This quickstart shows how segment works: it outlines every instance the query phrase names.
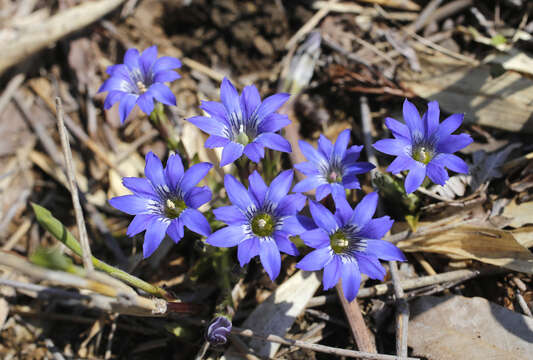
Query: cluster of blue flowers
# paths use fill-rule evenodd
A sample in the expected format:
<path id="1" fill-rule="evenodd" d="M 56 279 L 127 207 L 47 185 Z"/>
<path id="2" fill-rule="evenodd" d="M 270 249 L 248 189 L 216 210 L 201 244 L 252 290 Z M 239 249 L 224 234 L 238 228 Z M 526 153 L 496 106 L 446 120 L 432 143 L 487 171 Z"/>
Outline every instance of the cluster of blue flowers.
<path id="1" fill-rule="evenodd" d="M 361 188 L 357 177 L 375 168 L 371 163 L 358 161 L 363 146 L 349 146 L 351 131 L 347 129 L 340 133 L 334 144 L 324 136 L 320 136 L 317 149 L 302 140 L 298 145 L 308 161 L 293 166 L 307 177 L 293 186 L 293 170 L 283 171 L 267 185 L 256 170 L 248 177 L 248 188 L 231 175 L 225 175 L 224 184 L 230 204 L 213 210 L 216 219 L 228 225 L 213 233 L 204 215 L 197 208 L 211 200 L 212 193 L 207 186 L 197 186 L 213 166 L 208 163 L 199 163 L 185 170 L 179 154 L 171 154 L 164 168 L 158 157 L 151 152 L 146 155 L 145 178 L 123 178 L 123 184 L 134 194 L 112 198 L 110 202 L 115 208 L 135 216 L 126 233 L 131 237 L 145 230 L 143 253 L 146 258 L 153 253 L 167 234 L 177 243 L 184 235 L 184 227 L 205 237 L 207 244 L 219 247 L 237 247 L 237 257 L 242 267 L 257 255 L 272 281 L 279 275 L 281 264 L 280 251 L 294 257 L 300 253 L 290 238 L 297 235 L 313 250 L 297 263 L 298 268 L 310 271 L 323 270 L 323 283 L 325 290 L 334 287 L 341 278 L 344 295 L 350 302 L 356 297 L 363 272 L 373 279 L 383 279 L 386 272 L 379 260 L 406 260 L 399 248 L 381 238 L 391 229 L 393 221 L 387 216 L 373 218 L 378 202 L 378 193 L 367 194 L 353 209 L 347 201 L 346 190 Z M 220 91 L 221 102 L 203 101 L 200 108 L 210 115 L 192 117 L 187 120 L 210 135 L 205 144 L 206 148 L 223 147 L 220 166 L 231 164 L 244 155 L 251 161 L 257 163 L 265 156 L 265 147 L 280 152 L 291 152 L 291 144 L 278 133 L 291 122 L 287 116 L 276 112 L 289 98 L 289 94 L 276 94 L 262 100 L 255 85 L 246 86 L 240 95 L 228 79 L 223 79 Z M 421 186 L 426 176 L 435 183 L 443 185 L 449 177 L 446 168 L 459 173 L 468 173 L 467 164 L 453 153 L 471 143 L 472 139 L 466 134 L 452 135 L 462 122 L 463 115 L 454 114 L 439 124 L 439 108 L 436 102 L 429 102 L 427 113 L 421 117 L 413 104 L 405 100 L 403 110 L 405 124 L 390 118 L 385 122 L 395 138 L 377 141 L 373 146 L 381 152 L 397 156 L 387 169 L 394 174 L 409 170 L 404 183 L 406 192 L 411 193 Z M 154 110 L 154 100 L 167 105 L 175 105 L 175 97 L 165 83 L 180 78 L 174 70 L 182 65 L 177 59 L 166 57 L 157 58 L 157 49 L 151 46 L 141 54 L 133 48 L 126 52 L 123 64 L 111 66 L 107 71 L 111 76 L 99 90 L 108 92 L 104 107 L 108 108 L 118 101 L 121 121 L 125 120 L 135 104 L 148 115 Z M 299 214 L 307 202 L 307 197 L 302 194 L 314 190 L 316 201 L 310 200 L 308 204 L 312 219 Z M 319 202 L 330 194 L 335 204 L 334 214 Z"/>

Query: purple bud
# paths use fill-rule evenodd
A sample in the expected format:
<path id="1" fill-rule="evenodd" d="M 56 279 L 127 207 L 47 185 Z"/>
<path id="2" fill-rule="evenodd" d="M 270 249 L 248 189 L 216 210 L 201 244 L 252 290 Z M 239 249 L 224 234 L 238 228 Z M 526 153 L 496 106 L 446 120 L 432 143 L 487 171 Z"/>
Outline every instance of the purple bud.
<path id="1" fill-rule="evenodd" d="M 226 344 L 228 339 L 227 338 L 231 330 L 232 326 L 231 321 L 227 318 L 223 316 L 218 316 L 212 321 L 208 327 L 206 336 L 206 340 L 213 346 L 217 346 Z"/>

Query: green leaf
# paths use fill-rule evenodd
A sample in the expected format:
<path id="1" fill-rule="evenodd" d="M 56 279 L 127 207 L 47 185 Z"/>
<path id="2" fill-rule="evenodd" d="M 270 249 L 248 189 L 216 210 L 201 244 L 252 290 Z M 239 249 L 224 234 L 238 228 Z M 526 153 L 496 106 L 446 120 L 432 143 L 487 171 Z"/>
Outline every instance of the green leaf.
<path id="1" fill-rule="evenodd" d="M 499 34 L 497 34 L 491 38 L 491 44 L 495 46 L 497 46 L 501 45 L 506 44 L 507 40 L 506 39 L 503 35 Z"/>

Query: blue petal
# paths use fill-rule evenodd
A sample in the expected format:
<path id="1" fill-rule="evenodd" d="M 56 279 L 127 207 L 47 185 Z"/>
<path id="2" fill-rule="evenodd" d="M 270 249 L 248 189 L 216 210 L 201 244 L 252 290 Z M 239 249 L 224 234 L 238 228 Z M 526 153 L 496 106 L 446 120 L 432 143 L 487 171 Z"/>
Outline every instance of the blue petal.
<path id="1" fill-rule="evenodd" d="M 346 168 L 345 173 L 348 174 L 361 174 L 366 173 L 375 168 L 375 167 L 376 166 L 371 163 L 367 162 L 356 162 L 355 164 L 349 165 Z"/>
<path id="2" fill-rule="evenodd" d="M 132 84 L 132 80 L 130 75 L 130 71 L 128 67 L 124 64 L 118 64 L 110 66 L 106 69 L 106 71 L 110 76 L 120 78 Z"/>
<path id="3" fill-rule="evenodd" d="M 155 74 L 152 81 L 158 83 L 171 82 L 180 78 L 182 77 L 176 72 L 172 70 L 168 70 L 166 71 L 161 71 Z"/>
<path id="4" fill-rule="evenodd" d="M 139 96 L 136 102 L 136 103 L 139 107 L 145 114 L 150 115 L 152 112 L 154 108 L 153 96 L 150 91 L 148 91 L 143 94 Z"/>
<path id="5" fill-rule="evenodd" d="M 304 162 L 296 164 L 294 166 L 297 170 L 306 175 L 318 175 L 319 171 L 314 163 L 307 161 L 308 162 Z"/>
<path id="6" fill-rule="evenodd" d="M 124 177 L 122 180 L 123 185 L 130 190 L 136 195 L 140 197 L 145 197 L 154 200 L 158 200 L 159 196 L 155 192 L 149 180 L 145 178 L 129 177 Z"/>
<path id="7" fill-rule="evenodd" d="M 217 120 L 221 120 L 223 122 L 227 124 L 226 115 L 226 110 L 224 106 L 224 105 L 219 102 L 211 101 L 202 101 L 200 107 L 203 110 L 213 117 L 217 118 Z"/>
<path id="8" fill-rule="evenodd" d="M 126 195 L 124 196 L 115 197 L 109 200 L 110 205 L 119 210 L 131 215 L 146 214 L 150 214 L 149 206 L 152 201 L 148 199 L 136 196 L 137 195 Z"/>
<path id="9" fill-rule="evenodd" d="M 408 141 L 410 140 L 410 135 L 408 127 L 404 124 L 392 118 L 388 117 L 385 119 L 385 123 L 387 127 L 392 133 L 396 138 L 403 138 Z"/>
<path id="10" fill-rule="evenodd" d="M 411 146 L 409 142 L 402 138 L 398 139 L 386 139 L 380 140 L 373 144 L 373 147 L 377 149 L 377 150 L 386 154 L 393 155 L 407 155 Z"/>
<path id="11" fill-rule="evenodd" d="M 416 161 L 410 157 L 406 155 L 399 155 L 399 156 L 395 158 L 393 162 L 388 166 L 387 171 L 392 172 L 390 173 L 396 174 L 400 173 L 402 171 L 407 170 L 411 168 L 416 166 Z"/>
<path id="12" fill-rule="evenodd" d="M 211 228 L 208 221 L 203 214 L 199 211 L 195 209 L 190 208 L 186 208 L 180 215 L 180 220 L 182 220 L 185 226 L 191 230 L 201 235 L 205 236 L 209 236 L 211 233 Z"/>
<path id="13" fill-rule="evenodd" d="M 100 88 L 99 88 L 98 92 L 103 92 L 110 91 L 108 92 L 116 91 L 129 92 L 130 88 L 129 82 L 121 78 L 117 77 L 111 77 L 104 81 L 104 82 Z"/>
<path id="14" fill-rule="evenodd" d="M 355 254 L 356 259 L 357 259 L 360 272 L 366 274 L 372 279 L 379 280 L 383 281 L 386 275 L 386 271 L 379 261 L 377 257 L 371 255 L 360 253 L 359 252 Z"/>
<path id="15" fill-rule="evenodd" d="M 243 113 L 245 119 L 250 119 L 253 114 L 260 104 L 261 100 L 260 95 L 255 85 L 249 85 L 245 86 L 240 97 L 241 106 Z"/>
<path id="16" fill-rule="evenodd" d="M 229 206 L 224 206 L 213 210 L 216 219 L 225 223 L 229 225 L 242 225 L 248 222 L 247 218 L 245 216 L 238 207 L 232 205 Z"/>
<path id="17" fill-rule="evenodd" d="M 272 113 L 265 118 L 258 126 L 259 133 L 270 132 L 276 132 L 280 130 L 291 123 L 287 115 L 284 114 Z"/>
<path id="18" fill-rule="evenodd" d="M 468 165 L 462 159 L 455 155 L 451 154 L 438 154 L 432 161 L 437 162 L 446 167 L 450 170 L 459 173 L 467 174 L 469 171 Z"/>
<path id="19" fill-rule="evenodd" d="M 151 85 L 149 89 L 152 93 L 155 99 L 162 103 L 166 105 L 173 106 L 177 105 L 176 104 L 176 99 L 174 95 L 169 88 L 165 85 L 161 83 L 155 83 Z"/>
<path id="20" fill-rule="evenodd" d="M 260 241 L 260 254 L 259 252 L 261 262 L 265 270 L 269 276 L 271 280 L 276 279 L 279 274 L 281 265 L 281 258 L 280 253 L 275 241 L 271 238 L 261 238 Z"/>
<path id="21" fill-rule="evenodd" d="M 447 172 L 443 166 L 437 162 L 433 161 L 432 161 L 427 164 L 426 170 L 427 168 L 427 176 L 436 184 L 440 185 L 444 185 L 448 179 L 449 177 Z"/>
<path id="22" fill-rule="evenodd" d="M 383 216 L 383 217 L 372 219 L 368 222 L 366 226 L 361 229 L 359 233 L 360 236 L 369 239 L 380 239 L 389 231 L 392 226 L 394 222 L 389 216 Z"/>
<path id="23" fill-rule="evenodd" d="M 131 71 L 139 69 L 139 53 L 137 49 L 132 48 L 127 50 L 124 56 L 124 63 L 129 69 Z"/>
<path id="24" fill-rule="evenodd" d="M 344 156 L 346 152 L 347 147 L 350 140 L 350 129 L 344 129 L 339 135 L 335 143 L 334 148 L 334 154 L 342 159 Z"/>
<path id="25" fill-rule="evenodd" d="M 453 114 L 447 118 L 439 125 L 437 130 L 434 136 L 438 140 L 446 137 L 451 134 L 460 127 L 462 123 L 464 118 L 464 114 Z"/>
<path id="26" fill-rule="evenodd" d="M 331 249 L 328 245 L 327 247 L 323 247 L 313 251 L 305 256 L 305 257 L 296 264 L 297 268 L 308 271 L 316 271 L 322 269 L 331 259 L 334 256 Z"/>
<path id="27" fill-rule="evenodd" d="M 408 194 L 413 192 L 421 186 L 426 176 L 426 166 L 422 163 L 416 162 L 415 166 L 411 168 L 406 178 L 405 183 L 405 189 Z"/>
<path id="28" fill-rule="evenodd" d="M 120 116 L 121 124 L 123 124 L 134 107 L 138 97 L 137 95 L 129 94 L 125 94 L 121 99 L 119 105 L 119 112 Z"/>
<path id="29" fill-rule="evenodd" d="M 123 91 L 116 91 L 114 90 L 109 92 L 104 102 L 104 109 L 107 110 L 111 108 L 115 103 L 120 101 L 125 94 Z"/>
<path id="30" fill-rule="evenodd" d="M 243 185 L 231 175 L 227 174 L 224 179 L 224 183 L 227 194 L 232 204 L 236 205 L 240 209 L 245 212 L 251 207 L 255 206 L 253 201 L 250 197 L 249 193 Z"/>
<path id="31" fill-rule="evenodd" d="M 164 174 L 166 179 L 166 183 L 167 183 L 171 190 L 176 190 L 178 185 L 184 174 L 184 169 L 181 157 L 177 154 L 171 154 L 168 159 L 164 170 Z"/>
<path id="32" fill-rule="evenodd" d="M 330 242 L 329 236 L 325 230 L 321 228 L 316 229 L 307 231 L 300 234 L 300 237 L 306 245 L 316 249 L 325 247 L 329 246 Z"/>
<path id="33" fill-rule="evenodd" d="M 206 242 L 207 243 L 213 246 L 222 247 L 232 247 L 238 245 L 240 242 L 245 240 L 245 235 L 241 226 L 228 226 L 217 231 L 207 237 Z"/>
<path id="34" fill-rule="evenodd" d="M 246 156 L 252 161 L 256 163 L 259 163 L 264 156 L 264 147 L 260 144 L 256 142 L 251 142 L 253 143 L 250 143 L 245 146 L 243 151 Z"/>
<path id="35" fill-rule="evenodd" d="M 351 218 L 354 211 L 349 204 L 346 198 L 345 190 L 341 187 L 334 187 L 333 190 L 332 195 L 335 205 L 336 211 L 335 216 L 339 221 L 338 222 L 342 225 L 348 224 Z"/>
<path id="36" fill-rule="evenodd" d="M 241 144 L 233 142 L 229 142 L 224 148 L 222 152 L 221 161 L 220 166 L 222 167 L 232 163 L 236 160 L 242 155 L 244 148 L 245 147 Z"/>
<path id="37" fill-rule="evenodd" d="M 255 169 L 254 172 L 248 177 L 249 183 L 249 190 L 255 198 L 257 204 L 263 204 L 268 188 L 265 183 L 261 176 Z"/>
<path id="38" fill-rule="evenodd" d="M 151 150 L 146 156 L 146 162 L 144 171 L 146 176 L 151 182 L 155 188 L 163 188 L 168 187 L 166 180 L 165 175 L 161 161 Z"/>
<path id="39" fill-rule="evenodd" d="M 428 103 L 428 110 L 426 114 L 425 113 L 425 118 L 426 138 L 428 138 L 436 131 L 439 126 L 440 111 L 438 101 L 432 101 Z"/>
<path id="40" fill-rule="evenodd" d="M 363 198 L 355 208 L 351 219 L 349 223 L 355 224 L 360 229 L 367 225 L 375 213 L 378 201 L 378 195 L 375 191 L 363 197 Z"/>
<path id="41" fill-rule="evenodd" d="M 220 90 L 220 98 L 226 109 L 227 113 L 232 113 L 241 114 L 240 100 L 239 95 L 237 91 L 231 82 L 225 77 L 222 82 Z"/>
<path id="42" fill-rule="evenodd" d="M 280 251 L 292 256 L 297 256 L 300 254 L 299 253 L 294 243 L 287 237 L 291 235 L 280 231 L 276 231 L 273 235 L 277 246 L 279 250 Z"/>
<path id="43" fill-rule="evenodd" d="M 211 135 L 217 135 L 215 136 L 225 137 L 224 133 L 225 125 L 216 119 L 216 118 L 200 116 L 196 116 L 186 119 L 188 121 L 196 126 L 203 131 Z"/>
<path id="44" fill-rule="evenodd" d="M 139 62 L 140 68 L 146 80 L 147 79 L 152 76 L 152 67 L 155 62 L 157 58 L 157 47 L 158 46 L 154 45 L 150 47 L 149 47 L 143 51 L 139 58 Z"/>
<path id="45" fill-rule="evenodd" d="M 347 174 L 343 176 L 342 181 L 342 186 L 347 189 L 360 189 L 360 183 L 358 179 L 356 174 Z"/>
<path id="46" fill-rule="evenodd" d="M 185 172 L 179 185 L 180 188 L 183 193 L 187 193 L 189 191 L 201 181 L 211 169 L 213 165 L 206 162 L 202 162 L 192 166 Z"/>
<path id="47" fill-rule="evenodd" d="M 215 135 L 211 135 L 206 141 L 204 145 L 206 148 L 210 148 L 210 149 L 214 148 L 223 147 L 230 143 L 230 140 L 224 137 L 217 136 Z"/>
<path id="48" fill-rule="evenodd" d="M 289 98 L 291 94 L 283 93 L 279 93 L 265 98 L 257 110 L 257 116 L 260 122 L 268 115 L 274 112 L 286 102 Z"/>
<path id="49" fill-rule="evenodd" d="M 318 150 L 326 159 L 330 159 L 332 155 L 333 151 L 333 145 L 331 141 L 326 137 L 322 134 L 320 134 L 318 141 Z"/>
<path id="50" fill-rule="evenodd" d="M 307 231 L 308 231 L 316 226 L 313 221 L 309 218 L 305 216 L 295 215 L 297 216 L 289 216 L 283 219 L 283 221 L 281 229 L 284 231 L 293 235 L 299 235 Z"/>
<path id="51" fill-rule="evenodd" d="M 314 222 L 320 227 L 324 229 L 328 234 L 332 234 L 334 232 L 338 229 L 338 225 L 336 220 L 333 214 L 326 208 L 321 204 L 314 201 L 310 201 L 309 206 Z"/>
<path id="52" fill-rule="evenodd" d="M 132 237 L 143 231 L 147 228 L 149 224 L 157 215 L 145 214 L 138 214 L 140 215 L 136 215 L 128 227 L 127 232 L 128 237 Z"/>
<path id="53" fill-rule="evenodd" d="M 342 260 L 337 256 L 333 256 L 331 261 L 325 265 L 323 273 L 323 285 L 325 291 L 335 286 L 339 280 L 342 272 Z"/>
<path id="54" fill-rule="evenodd" d="M 248 263 L 254 256 L 259 255 L 259 244 L 260 240 L 256 237 L 252 237 L 242 241 L 238 246 L 237 256 L 241 267 Z"/>
<path id="55" fill-rule="evenodd" d="M 327 158 L 322 154 L 319 152 L 312 146 L 306 142 L 299 139 L 298 143 L 301 151 L 306 158 L 308 160 L 316 164 L 327 164 L 328 162 Z"/>
<path id="56" fill-rule="evenodd" d="M 410 130 L 411 138 L 412 139 L 416 137 L 421 137 L 425 134 L 425 130 L 417 108 L 410 102 L 406 98 L 403 104 L 403 114 L 404 120 Z"/>
<path id="57" fill-rule="evenodd" d="M 401 250 L 391 243 L 385 240 L 369 239 L 367 242 L 367 247 L 365 253 L 373 255 L 381 259 L 389 261 L 405 261 L 406 259 L 404 255 Z"/>
<path id="58" fill-rule="evenodd" d="M 164 237 L 171 221 L 166 221 L 160 218 L 155 218 L 148 226 L 145 235 L 143 246 L 143 257 L 146 258 L 150 256 L 157 249 Z"/>
<path id="59" fill-rule="evenodd" d="M 353 301 L 356 297 L 360 286 L 361 278 L 361 274 L 358 265 L 356 261 L 349 261 L 342 264 L 342 283 L 343 291 L 344 295 L 348 302 Z"/>
<path id="60" fill-rule="evenodd" d="M 163 57 L 158 58 L 153 65 L 152 70 L 153 73 L 156 74 L 161 71 L 164 71 L 173 69 L 180 68 L 182 64 L 181 63 L 177 58 L 167 56 L 163 56 Z"/>
<path id="61" fill-rule="evenodd" d="M 346 166 L 351 166 L 356 164 L 358 159 L 359 159 L 361 151 L 362 151 L 363 147 L 362 145 L 358 146 L 357 145 L 353 145 L 347 149 L 344 158 L 342 159 L 342 163 Z"/>
<path id="62" fill-rule="evenodd" d="M 183 221 L 179 218 L 172 220 L 168 228 L 167 229 L 167 233 L 170 237 L 176 244 L 183 238 L 184 234 L 184 226 Z"/>
<path id="63" fill-rule="evenodd" d="M 270 202 L 274 204 L 278 204 L 282 198 L 287 195 L 291 187 L 293 179 L 293 170 L 285 170 L 278 175 L 271 183 L 267 191 L 266 195 L 266 199 L 270 201 Z"/>
<path id="64" fill-rule="evenodd" d="M 185 194 L 184 199 L 185 202 L 188 207 L 196 209 L 197 208 L 210 201 L 212 196 L 211 190 L 206 186 L 201 187 L 193 187 L 190 191 Z"/>
<path id="65" fill-rule="evenodd" d="M 473 139 L 467 134 L 460 134 L 458 135 L 450 135 L 439 140 L 436 147 L 438 152 L 445 153 L 453 153 L 466 147 L 472 143 Z"/>
<path id="66" fill-rule="evenodd" d="M 285 216 L 294 215 L 300 211 L 305 205 L 307 199 L 304 195 L 300 194 L 289 194 L 284 197 L 280 200 L 279 204 L 276 210 L 280 216 Z"/>
<path id="67" fill-rule="evenodd" d="M 280 135 L 275 133 L 262 133 L 254 140 L 260 143 L 264 146 L 273 150 L 290 153 L 292 150 L 290 143 L 284 138 Z"/>
<path id="68" fill-rule="evenodd" d="M 323 184 L 317 187 L 316 192 L 316 199 L 317 201 L 321 201 L 323 199 L 331 193 L 331 185 L 327 183 L 325 184 Z"/>
<path id="69" fill-rule="evenodd" d="M 313 189 L 314 189 L 324 183 L 325 181 L 317 176 L 310 176 L 296 184 L 292 190 L 294 192 L 307 192 Z"/>

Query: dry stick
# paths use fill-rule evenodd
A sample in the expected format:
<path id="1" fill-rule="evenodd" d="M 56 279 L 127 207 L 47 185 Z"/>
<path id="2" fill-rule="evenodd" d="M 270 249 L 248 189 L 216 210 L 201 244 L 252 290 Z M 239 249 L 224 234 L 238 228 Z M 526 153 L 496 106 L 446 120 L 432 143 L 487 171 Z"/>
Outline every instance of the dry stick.
<path id="1" fill-rule="evenodd" d="M 58 127 L 65 160 L 65 169 L 69 184 L 69 188 L 71 195 L 78 229 L 82 252 L 82 257 L 85 270 L 89 272 L 95 271 L 91 259 L 92 255 L 91 251 L 85 222 L 79 199 L 73 163 L 72 155 L 69 142 L 68 137 L 64 123 L 62 102 L 60 98 L 56 96 L 56 108 Z"/>
<path id="2" fill-rule="evenodd" d="M 419 15 L 419 16 L 416 21 L 406 27 L 413 32 L 416 32 L 422 28 L 427 22 L 427 20 L 435 11 L 442 1 L 443 0 L 433 0 L 429 2 L 429 3 L 423 10 Z"/>
<path id="3" fill-rule="evenodd" d="M 407 336 L 409 313 L 409 308 L 403 292 L 398 271 L 396 261 L 389 261 L 389 265 L 394 287 L 394 290 L 397 302 L 396 344 L 397 351 L 397 355 L 401 357 L 407 357 Z M 364 137 L 365 147 L 369 161 L 377 164 L 377 159 L 372 144 L 372 122 L 367 98 L 364 95 L 360 97 L 360 104 L 362 124 Z M 374 169 L 371 173 L 373 175 L 376 173 Z"/>
<path id="4" fill-rule="evenodd" d="M 112 353 L 112 345 L 114 336 L 117 326 L 117 321 L 119 314 L 113 314 L 111 317 L 111 324 L 110 331 L 108 337 L 105 355 L 103 359 L 107 360 L 111 359 Z"/>
<path id="5" fill-rule="evenodd" d="M 417 31 L 423 28 L 431 22 L 437 22 L 452 15 L 469 6 L 473 3 L 473 0 L 456 0 L 448 3 L 437 9 L 421 23 L 420 28 L 414 30 Z"/>
<path id="6" fill-rule="evenodd" d="M 399 358 L 393 355 L 376 354 L 359 351 L 342 349 L 307 342 L 299 340 L 288 339 L 275 335 L 266 335 L 254 333 L 252 330 L 233 327 L 231 333 L 236 335 L 257 338 L 263 340 L 287 345 L 300 347 L 300 348 L 333 355 L 354 358 L 374 360 L 395 360 Z M 406 358 L 409 359 L 417 359 L 415 358 Z"/>
<path id="7" fill-rule="evenodd" d="M 15 76 L 10 80 L 1 96 L 0 97 L 0 116 L 1 116 L 5 108 L 17 90 L 23 82 L 25 79 L 25 74 L 22 74 L 22 73 Z"/>

